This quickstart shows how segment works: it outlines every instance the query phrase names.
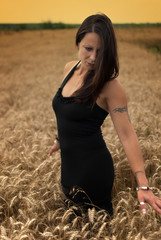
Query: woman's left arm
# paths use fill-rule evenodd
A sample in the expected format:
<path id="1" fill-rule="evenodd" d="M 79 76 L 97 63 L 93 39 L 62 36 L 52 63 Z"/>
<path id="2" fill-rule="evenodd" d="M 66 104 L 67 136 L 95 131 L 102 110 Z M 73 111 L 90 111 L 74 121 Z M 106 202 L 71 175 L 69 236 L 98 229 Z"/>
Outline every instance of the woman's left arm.
<path id="1" fill-rule="evenodd" d="M 116 79 L 111 81 L 106 89 L 106 103 L 107 108 L 106 110 L 110 113 L 113 123 L 125 152 L 131 168 L 136 178 L 139 187 L 138 194 L 138 200 L 139 200 L 142 212 L 145 213 L 146 211 L 145 202 L 151 205 L 151 207 L 155 210 L 161 215 L 161 199 L 154 195 L 150 189 L 143 190 L 141 187 L 149 187 L 148 181 L 145 174 L 144 163 L 141 150 L 138 139 L 130 120 L 127 107 L 127 102 L 125 94 L 119 82 Z"/>

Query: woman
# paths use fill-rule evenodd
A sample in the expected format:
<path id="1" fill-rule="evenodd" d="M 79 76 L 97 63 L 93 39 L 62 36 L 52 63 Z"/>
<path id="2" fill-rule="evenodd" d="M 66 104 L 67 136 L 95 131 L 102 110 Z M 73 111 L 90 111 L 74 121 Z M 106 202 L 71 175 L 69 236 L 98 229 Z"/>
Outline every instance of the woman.
<path id="1" fill-rule="evenodd" d="M 117 78 L 119 70 L 118 65 L 117 50 L 115 36 L 112 24 L 109 18 L 103 14 L 96 14 L 85 19 L 78 31 L 76 37 L 76 44 L 78 48 L 79 58 L 79 62 L 72 61 L 66 65 L 64 71 L 64 80 L 53 100 L 53 108 L 56 114 L 58 130 L 58 135 L 50 152 L 50 156 L 55 150 L 61 149 L 61 182 L 65 195 L 77 203 L 84 203 L 88 204 L 91 202 L 100 208 L 104 208 L 112 215 L 111 193 L 114 179 L 114 172 L 112 158 L 103 139 L 100 128 L 105 118 L 110 114 L 114 125 L 127 157 L 132 170 L 137 179 L 138 187 L 138 199 L 143 213 L 146 212 L 145 202 L 149 203 L 157 212 L 161 214 L 161 199 L 153 195 L 148 183 L 145 173 L 143 160 L 137 137 L 130 121 L 127 109 L 127 103 L 125 94 Z"/>

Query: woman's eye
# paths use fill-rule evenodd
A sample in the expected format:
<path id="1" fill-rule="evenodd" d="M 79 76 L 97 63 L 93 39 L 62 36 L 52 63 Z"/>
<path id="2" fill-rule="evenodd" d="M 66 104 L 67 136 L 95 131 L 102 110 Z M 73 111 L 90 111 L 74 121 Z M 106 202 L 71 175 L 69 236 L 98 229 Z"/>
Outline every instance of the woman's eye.
<path id="1" fill-rule="evenodd" d="M 85 48 L 87 51 L 91 51 L 93 49 L 89 47 L 85 47 Z"/>

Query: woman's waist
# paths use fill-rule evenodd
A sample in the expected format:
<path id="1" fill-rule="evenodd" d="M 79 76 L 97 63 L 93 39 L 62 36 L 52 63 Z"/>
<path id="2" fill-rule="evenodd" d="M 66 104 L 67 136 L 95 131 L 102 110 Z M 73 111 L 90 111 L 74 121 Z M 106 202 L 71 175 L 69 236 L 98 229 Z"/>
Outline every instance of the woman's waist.
<path id="1" fill-rule="evenodd" d="M 63 134 L 60 138 L 60 143 L 61 149 L 63 149 L 71 147 L 77 149 L 77 148 L 80 149 L 80 147 L 84 149 L 87 148 L 97 148 L 104 147 L 106 146 L 105 142 L 101 133 L 96 133 L 98 134 L 88 135 L 81 135 L 83 136 L 78 135 L 72 136 L 74 135 L 67 136 L 63 136 Z"/>

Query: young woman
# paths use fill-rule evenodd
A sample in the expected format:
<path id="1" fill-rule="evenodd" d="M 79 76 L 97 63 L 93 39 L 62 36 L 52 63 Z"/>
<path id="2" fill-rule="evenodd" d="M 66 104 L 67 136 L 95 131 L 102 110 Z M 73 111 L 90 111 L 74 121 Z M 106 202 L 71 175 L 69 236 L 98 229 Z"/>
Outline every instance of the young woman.
<path id="1" fill-rule="evenodd" d="M 138 185 L 138 199 L 143 213 L 146 212 L 145 202 L 149 203 L 157 212 L 161 214 L 161 199 L 153 195 L 148 183 L 145 173 L 143 160 L 137 137 L 130 121 L 127 109 L 127 103 L 125 94 L 117 78 L 119 72 L 116 41 L 112 24 L 109 18 L 103 14 L 98 14 L 87 17 L 79 28 L 76 37 L 76 44 L 78 48 L 79 58 L 78 62 L 73 61 L 66 65 L 64 71 L 64 80 L 53 100 L 53 108 L 56 114 L 58 130 L 58 135 L 49 155 L 60 148 L 61 152 L 61 181 L 63 190 L 67 197 L 78 203 L 88 204 L 91 202 L 100 208 L 104 208 L 112 215 L 111 193 L 114 179 L 113 161 L 110 154 L 103 139 L 100 127 L 109 113 L 110 115 L 133 172 L 136 177 Z"/>

